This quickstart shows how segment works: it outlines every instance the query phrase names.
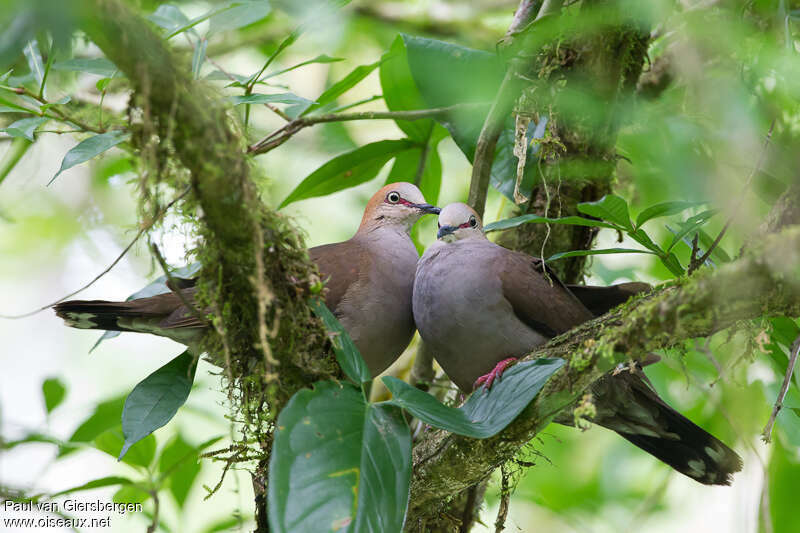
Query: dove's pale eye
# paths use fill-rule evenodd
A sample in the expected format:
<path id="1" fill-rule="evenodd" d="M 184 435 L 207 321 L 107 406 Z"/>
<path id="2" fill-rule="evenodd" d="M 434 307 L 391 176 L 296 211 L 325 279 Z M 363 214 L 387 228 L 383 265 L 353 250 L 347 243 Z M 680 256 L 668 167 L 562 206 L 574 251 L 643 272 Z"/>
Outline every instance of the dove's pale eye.
<path id="1" fill-rule="evenodd" d="M 476 216 L 471 216 L 469 220 L 469 225 L 474 228 L 475 227 L 477 226 L 477 221 L 475 217 Z"/>
<path id="2" fill-rule="evenodd" d="M 389 203 L 395 204 L 399 202 L 401 197 L 400 196 L 396 191 L 393 191 L 388 194 L 386 198 Z"/>

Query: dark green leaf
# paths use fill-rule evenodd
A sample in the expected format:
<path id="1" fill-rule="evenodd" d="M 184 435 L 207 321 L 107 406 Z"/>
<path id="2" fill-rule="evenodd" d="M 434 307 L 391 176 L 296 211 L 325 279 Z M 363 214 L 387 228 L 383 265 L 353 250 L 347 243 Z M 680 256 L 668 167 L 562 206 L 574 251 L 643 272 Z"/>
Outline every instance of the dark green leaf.
<path id="1" fill-rule="evenodd" d="M 647 208 L 638 214 L 636 221 L 636 227 L 639 227 L 649 220 L 660 217 L 673 215 L 695 206 L 703 204 L 704 202 L 669 201 L 657 204 Z"/>
<path id="2" fill-rule="evenodd" d="M 488 438 L 503 430 L 533 399 L 553 373 L 564 365 L 563 359 L 542 359 L 516 364 L 505 371 L 489 392 L 483 387 L 472 393 L 465 403 L 459 408 L 445 406 L 434 397 L 392 376 L 381 378 L 394 397 L 389 402 L 403 408 L 427 424 L 461 435 L 477 438 Z"/>
<path id="3" fill-rule="evenodd" d="M 270 73 L 262 77 L 259 81 L 262 81 L 310 64 L 322 63 L 322 64 L 342 61 L 345 59 L 328 56 L 326 53 L 313 58 L 275 72 Z"/>
<path id="4" fill-rule="evenodd" d="M 309 305 L 314 312 L 322 321 L 328 332 L 339 364 L 346 375 L 356 383 L 361 384 L 372 380 L 371 374 L 363 358 L 349 335 L 321 299 L 316 297 L 309 300 Z"/>
<path id="5" fill-rule="evenodd" d="M 564 252 L 554 254 L 546 259 L 546 261 L 551 261 L 563 258 L 583 256 L 594 255 L 619 254 L 624 253 L 640 253 L 657 255 L 655 252 L 644 250 L 621 248 L 614 248 L 610 249 L 579 250 Z"/>
<path id="6" fill-rule="evenodd" d="M 156 445 L 156 441 L 154 435 L 149 435 L 135 443 L 127 452 L 124 457 L 119 458 L 120 451 L 125 445 L 125 438 L 119 423 L 117 426 L 104 432 L 94 439 L 94 445 L 97 449 L 104 452 L 113 457 L 117 458 L 126 464 L 137 467 L 147 468 L 152 464 L 155 457 Z"/>
<path id="7" fill-rule="evenodd" d="M 330 194 L 334 192 L 359 185 L 374 178 L 385 164 L 399 153 L 412 148 L 415 144 L 407 140 L 387 140 L 376 142 L 363 146 L 334 158 L 324 164 L 304 179 L 287 197 L 281 204 L 281 208 L 295 201 Z"/>
<path id="8" fill-rule="evenodd" d="M 633 227 L 630 220 L 627 202 L 621 197 L 614 194 L 608 194 L 599 200 L 592 202 L 579 203 L 577 207 L 580 212 L 602 219 L 632 231 Z"/>
<path id="9" fill-rule="evenodd" d="M 101 76 L 105 78 L 109 78 L 117 72 L 117 68 L 115 64 L 106 58 L 75 58 L 53 63 L 53 70 L 78 71 Z"/>
<path id="10" fill-rule="evenodd" d="M 655 243 L 652 240 L 646 232 L 642 228 L 638 228 L 633 231 L 628 231 L 628 235 L 641 245 L 650 250 L 663 255 L 663 250 Z"/>
<path id="11" fill-rule="evenodd" d="M 241 516 L 230 517 L 224 518 L 207 526 L 206 528 L 202 530 L 202 533 L 215 533 L 223 531 L 227 532 L 236 530 L 238 531 L 243 529 L 241 526 L 243 522 Z"/>
<path id="12" fill-rule="evenodd" d="M 311 101 L 291 93 L 279 93 L 277 94 L 256 94 L 232 96 L 231 99 L 234 105 L 249 104 L 282 103 L 291 104 L 311 104 Z"/>
<path id="13" fill-rule="evenodd" d="M 357 67 L 348 74 L 345 78 L 335 83 L 327 89 L 317 98 L 315 103 L 308 107 L 302 114 L 304 115 L 320 107 L 334 102 L 340 96 L 364 79 L 368 75 L 379 66 L 380 61 L 374 63 Z"/>
<path id="14" fill-rule="evenodd" d="M 117 145 L 130 139 L 130 133 L 120 130 L 116 130 L 107 133 L 95 135 L 84 140 L 67 152 L 62 162 L 60 169 L 47 185 L 52 183 L 62 172 L 79 164 L 89 160 Z"/>
<path id="15" fill-rule="evenodd" d="M 719 264 L 730 262 L 732 259 L 718 243 L 712 251 L 710 258 L 715 262 Z M 703 249 L 708 250 L 715 239 L 701 228 L 699 226 L 695 231 L 699 238 L 699 243 Z"/>
<path id="16" fill-rule="evenodd" d="M 60 491 L 50 495 L 51 498 L 63 495 L 81 491 L 117 485 L 130 485 L 134 483 L 127 478 L 116 476 L 109 476 L 90 481 L 81 485 Z"/>
<path id="17" fill-rule="evenodd" d="M 119 456 L 121 460 L 131 446 L 168 422 L 186 400 L 190 392 L 198 359 L 187 350 L 148 376 L 136 386 L 126 399 L 122 415 L 122 425 L 125 441 Z"/>
<path id="18" fill-rule="evenodd" d="M 600 221 L 577 216 L 573 216 L 558 218 L 548 218 L 533 214 L 527 214 L 502 220 L 487 224 L 484 228 L 485 233 L 510 229 L 526 223 L 545 223 L 573 225 L 617 229 L 613 225 Z"/>
<path id="19" fill-rule="evenodd" d="M 2 109 L 1 112 L 24 112 L 30 114 L 35 114 L 38 112 L 36 110 L 25 107 L 15 102 L 8 100 L 4 98 L 0 97 L 0 105 L 2 105 Z"/>
<path id="20" fill-rule="evenodd" d="M 271 531 L 278 533 L 295 533 L 329 531 L 401 531 L 407 503 L 411 468 L 411 440 L 408 428 L 399 409 L 387 404 L 367 404 L 361 391 L 352 385 L 342 385 L 331 382 L 318 382 L 312 390 L 304 389 L 295 394 L 279 415 L 269 470 L 268 495 L 268 513 Z"/>
<path id="21" fill-rule="evenodd" d="M 385 53 L 381 59 L 379 74 L 384 99 L 389 110 L 398 111 L 425 109 L 426 105 L 418 91 L 409 67 L 404 40 L 401 36 L 397 36 L 389 51 Z M 432 119 L 412 121 L 396 120 L 398 127 L 410 138 L 419 142 L 427 142 L 433 123 Z"/>
<path id="22" fill-rule="evenodd" d="M 66 394 L 66 388 L 61 380 L 57 378 L 48 378 L 43 381 L 42 386 L 42 391 L 46 409 L 48 414 L 61 404 Z"/>
<path id="23" fill-rule="evenodd" d="M 31 72 L 37 82 L 37 86 L 41 86 L 42 82 L 43 82 L 45 69 L 40 51 L 36 40 L 30 40 L 23 50 L 23 52 Z"/>
<path id="24" fill-rule="evenodd" d="M 49 120 L 47 117 L 32 117 L 18 120 L 2 130 L 12 137 L 19 137 L 27 139 L 32 142 L 34 141 L 34 132 L 38 127 Z"/>
<path id="25" fill-rule="evenodd" d="M 211 16 L 209 34 L 240 28 L 254 23 L 266 17 L 271 11 L 270 3 L 266 0 L 244 0 L 240 1 L 231 2 L 231 7 Z"/>

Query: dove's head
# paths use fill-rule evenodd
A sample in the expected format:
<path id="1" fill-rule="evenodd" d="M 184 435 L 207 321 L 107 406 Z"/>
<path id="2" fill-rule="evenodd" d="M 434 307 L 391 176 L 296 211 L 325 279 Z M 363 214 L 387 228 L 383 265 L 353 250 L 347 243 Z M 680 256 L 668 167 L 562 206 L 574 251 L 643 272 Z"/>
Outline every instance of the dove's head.
<path id="1" fill-rule="evenodd" d="M 426 202 L 423 195 L 417 186 L 406 182 L 396 182 L 383 187 L 372 196 L 367 205 L 361 223 L 362 228 L 371 228 L 388 225 L 401 225 L 408 231 L 419 218 L 426 214 L 439 214 L 440 209 Z"/>
<path id="2" fill-rule="evenodd" d="M 439 226 L 437 238 L 445 242 L 450 242 L 470 238 L 484 238 L 482 222 L 478 214 L 469 206 L 463 203 L 452 203 L 443 208 L 440 213 L 438 220 Z"/>

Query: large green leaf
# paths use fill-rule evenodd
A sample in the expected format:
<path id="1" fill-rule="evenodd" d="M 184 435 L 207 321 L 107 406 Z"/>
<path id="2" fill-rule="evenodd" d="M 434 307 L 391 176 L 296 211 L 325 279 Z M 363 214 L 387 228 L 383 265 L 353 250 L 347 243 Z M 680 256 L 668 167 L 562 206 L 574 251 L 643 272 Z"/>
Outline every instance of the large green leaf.
<path id="1" fill-rule="evenodd" d="M 60 174 L 66 170 L 91 159 L 117 145 L 130 139 L 130 133 L 124 131 L 116 130 L 109 132 L 100 134 L 87 138 L 68 151 L 63 160 L 60 169 L 47 185 L 52 183 Z"/>
<path id="2" fill-rule="evenodd" d="M 323 322 L 329 334 L 337 360 L 345 374 L 357 384 L 361 384 L 372 380 L 371 374 L 362 356 L 347 332 L 320 298 L 314 297 L 309 300 L 309 305 L 314 312 Z"/>
<path id="3" fill-rule="evenodd" d="M 198 446 L 194 446 L 187 442 L 182 435 L 178 434 L 165 446 L 159 457 L 158 464 L 161 477 L 167 479 L 170 492 L 180 508 L 184 507 L 187 497 L 201 470 L 201 464 L 198 459 L 201 451 L 221 439 L 221 437 L 216 437 L 205 442 Z"/>
<path id="4" fill-rule="evenodd" d="M 544 358 L 517 364 L 506 370 L 489 391 L 484 386 L 474 392 L 460 408 L 447 407 L 433 396 L 391 376 L 383 377 L 383 381 L 394 397 L 389 403 L 402 407 L 427 424 L 461 435 L 477 438 L 488 438 L 503 430 L 533 399 L 553 373 L 563 366 L 564 360 Z"/>
<path id="5" fill-rule="evenodd" d="M 401 531 L 407 506 L 411 467 L 411 440 L 407 425 L 399 409 L 387 404 L 372 405 L 366 402 L 361 391 L 352 385 L 321 382 L 315 385 L 313 390 L 305 389 L 296 393 L 278 417 L 269 470 L 268 493 L 268 513 L 271 531 L 278 533 L 293 533 L 335 531 Z"/>
<path id="6" fill-rule="evenodd" d="M 586 202 L 578 204 L 577 208 L 582 213 L 599 218 L 617 225 L 627 230 L 633 231 L 633 226 L 630 220 L 629 212 L 627 202 L 620 196 L 613 194 L 607 194 L 599 200 L 592 202 Z"/>
<path id="7" fill-rule="evenodd" d="M 44 79 L 45 68 L 43 63 L 41 54 L 36 40 L 30 40 L 23 50 L 23 53 L 29 66 L 31 72 L 37 82 L 40 87 Z"/>
<path id="8" fill-rule="evenodd" d="M 46 409 L 48 414 L 61 404 L 66 395 L 66 388 L 62 381 L 57 378 L 48 378 L 43 381 L 42 386 L 42 391 Z"/>
<path id="9" fill-rule="evenodd" d="M 688 219 L 684 222 L 679 222 L 679 229 L 674 234 L 673 239 L 666 250 L 670 251 L 676 244 L 680 242 L 683 237 L 689 234 L 707 222 L 712 217 L 719 212 L 719 209 L 711 209 L 702 212 Z"/>
<path id="10" fill-rule="evenodd" d="M 391 159 L 400 153 L 414 147 L 414 143 L 408 140 L 387 140 L 371 143 L 331 159 L 309 175 L 293 190 L 281 204 L 281 208 L 293 202 L 308 198 L 327 195 L 341 190 L 359 185 L 374 178 L 385 164 Z"/>
<path id="11" fill-rule="evenodd" d="M 186 400 L 190 392 L 197 364 L 197 358 L 187 350 L 148 376 L 135 387 L 126 399 L 122 415 L 122 426 L 125 439 L 118 458 L 122 459 L 131 446 L 168 422 Z"/>
<path id="12" fill-rule="evenodd" d="M 402 37 L 398 36 L 393 43 L 389 51 L 384 54 L 381 60 L 379 75 L 384 99 L 389 110 L 394 111 L 400 111 L 422 109 L 426 108 L 426 104 L 420 95 L 409 68 L 405 44 Z M 434 122 L 431 118 L 417 121 L 395 120 L 396 124 L 409 138 L 421 142 L 426 142 L 430 135 Z"/>

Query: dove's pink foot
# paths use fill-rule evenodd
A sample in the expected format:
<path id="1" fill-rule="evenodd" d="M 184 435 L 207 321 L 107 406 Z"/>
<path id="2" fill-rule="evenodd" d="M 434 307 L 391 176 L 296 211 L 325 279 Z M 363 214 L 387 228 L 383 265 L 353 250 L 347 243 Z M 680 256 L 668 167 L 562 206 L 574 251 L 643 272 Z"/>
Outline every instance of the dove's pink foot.
<path id="1" fill-rule="evenodd" d="M 495 380 L 500 378 L 505 369 L 518 360 L 514 357 L 509 357 L 497 363 L 493 370 L 477 379 L 474 384 L 473 388 L 476 389 L 482 385 L 486 386 L 486 389 L 490 389 Z"/>

